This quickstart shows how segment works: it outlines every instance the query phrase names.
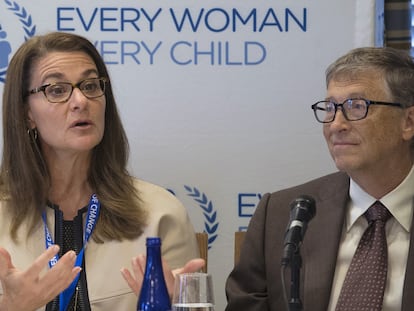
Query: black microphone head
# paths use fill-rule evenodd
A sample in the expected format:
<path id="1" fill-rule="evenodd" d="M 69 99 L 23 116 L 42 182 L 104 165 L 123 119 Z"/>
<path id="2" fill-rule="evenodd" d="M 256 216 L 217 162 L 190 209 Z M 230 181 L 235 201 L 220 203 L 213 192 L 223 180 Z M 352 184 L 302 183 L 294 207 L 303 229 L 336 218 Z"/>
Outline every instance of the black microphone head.
<path id="1" fill-rule="evenodd" d="M 301 195 L 292 201 L 290 205 L 291 209 L 291 220 L 294 219 L 305 222 L 306 223 L 314 217 L 316 213 L 315 201 L 314 198 L 308 195 Z"/>
<path id="2" fill-rule="evenodd" d="M 285 236 L 284 249 L 282 260 L 282 265 L 288 265 L 290 262 L 293 254 L 297 252 L 307 229 L 308 222 L 315 216 L 316 212 L 315 204 L 315 200 L 311 196 L 305 195 L 301 195 L 292 201 L 290 204 L 291 211 L 290 212 L 290 220 L 286 230 Z"/>

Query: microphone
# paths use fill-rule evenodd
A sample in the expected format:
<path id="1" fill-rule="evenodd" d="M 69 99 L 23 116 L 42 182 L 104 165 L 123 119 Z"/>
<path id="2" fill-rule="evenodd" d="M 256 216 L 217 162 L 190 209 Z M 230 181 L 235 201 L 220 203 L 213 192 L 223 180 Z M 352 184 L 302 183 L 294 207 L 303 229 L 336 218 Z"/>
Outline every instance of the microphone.
<path id="1" fill-rule="evenodd" d="M 315 200 L 311 196 L 305 195 L 301 195 L 290 203 L 290 220 L 286 230 L 284 244 L 284 250 L 282 260 L 282 265 L 288 265 L 294 253 L 297 252 L 304 237 L 307 227 L 308 222 L 315 216 L 316 211 L 315 204 Z"/>

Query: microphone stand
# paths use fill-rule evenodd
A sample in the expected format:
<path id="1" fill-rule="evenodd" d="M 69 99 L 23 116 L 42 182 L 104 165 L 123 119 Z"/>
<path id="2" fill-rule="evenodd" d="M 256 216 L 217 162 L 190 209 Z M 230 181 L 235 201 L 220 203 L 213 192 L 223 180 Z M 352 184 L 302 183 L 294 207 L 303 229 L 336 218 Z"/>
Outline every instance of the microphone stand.
<path id="1" fill-rule="evenodd" d="M 291 274 L 290 300 L 288 304 L 289 308 L 289 311 L 302 311 L 302 303 L 300 299 L 300 271 L 302 264 L 302 259 L 300 253 L 300 248 L 299 246 L 292 255 L 291 262 L 290 260 Z"/>
<path id="2" fill-rule="evenodd" d="M 290 204 L 290 220 L 285 234 L 283 254 L 282 257 L 282 284 L 286 306 L 289 311 L 301 311 L 303 307 L 300 298 L 300 271 L 302 264 L 302 259 L 300 253 L 300 246 L 307 228 L 307 224 L 315 215 L 315 200 L 311 197 L 306 195 L 302 195 Z M 287 291 L 285 285 L 285 268 L 289 265 L 291 269 L 291 278 L 290 299 L 287 298 Z"/>

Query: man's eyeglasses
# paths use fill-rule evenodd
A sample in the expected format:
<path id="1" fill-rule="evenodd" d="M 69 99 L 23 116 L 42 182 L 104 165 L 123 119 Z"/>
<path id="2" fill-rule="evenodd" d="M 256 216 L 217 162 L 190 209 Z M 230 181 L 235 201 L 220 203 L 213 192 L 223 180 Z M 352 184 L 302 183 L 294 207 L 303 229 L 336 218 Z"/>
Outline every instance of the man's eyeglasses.
<path id="1" fill-rule="evenodd" d="M 351 121 L 355 121 L 363 119 L 367 116 L 368 112 L 369 105 L 383 105 L 404 108 L 400 103 L 393 103 L 369 100 L 361 98 L 350 98 L 352 99 L 347 99 L 342 103 L 336 103 L 332 101 L 325 100 L 316 102 L 311 107 L 318 122 L 323 123 L 329 123 L 334 121 L 338 108 L 340 107 L 344 116 L 346 120 Z"/>
<path id="2" fill-rule="evenodd" d="M 59 82 L 46 84 L 42 86 L 33 89 L 27 92 L 26 96 L 40 92 L 43 92 L 47 100 L 51 103 L 63 103 L 68 101 L 71 96 L 73 92 L 74 88 L 78 88 L 82 93 L 86 97 L 90 99 L 96 98 L 104 95 L 105 91 L 105 86 L 107 82 L 107 78 L 89 78 L 76 83 L 78 84 L 73 84 L 69 82 Z"/>

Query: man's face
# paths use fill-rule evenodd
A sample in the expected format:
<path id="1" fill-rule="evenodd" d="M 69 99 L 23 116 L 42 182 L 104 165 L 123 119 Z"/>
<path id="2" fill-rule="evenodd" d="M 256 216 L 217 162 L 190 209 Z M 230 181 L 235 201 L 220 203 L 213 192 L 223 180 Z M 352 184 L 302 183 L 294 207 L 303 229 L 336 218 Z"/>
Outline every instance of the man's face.
<path id="1" fill-rule="evenodd" d="M 324 124 L 323 131 L 330 153 L 338 169 L 346 172 L 351 176 L 362 176 L 359 174 L 373 174 L 379 170 L 386 172 L 391 169 L 404 165 L 407 160 L 409 152 L 409 141 L 413 135 L 407 135 L 406 129 L 407 125 L 406 110 L 397 107 L 372 105 L 368 109 L 367 118 L 356 121 L 347 121 L 339 107 L 334 122 Z M 343 78 L 330 81 L 328 86 L 326 99 L 340 104 L 349 98 L 362 98 L 370 100 L 389 102 L 393 101 L 383 79 L 377 74 L 368 73 L 355 79 L 349 79 Z"/>

